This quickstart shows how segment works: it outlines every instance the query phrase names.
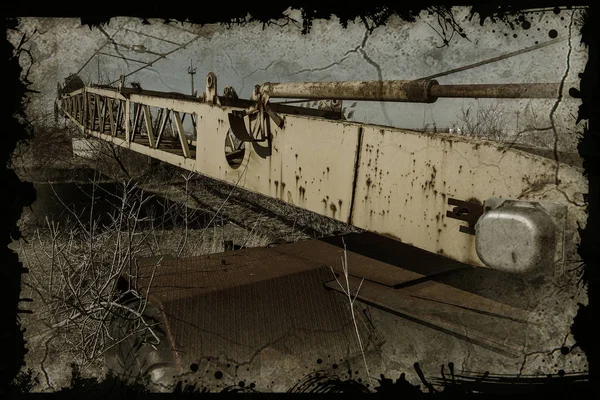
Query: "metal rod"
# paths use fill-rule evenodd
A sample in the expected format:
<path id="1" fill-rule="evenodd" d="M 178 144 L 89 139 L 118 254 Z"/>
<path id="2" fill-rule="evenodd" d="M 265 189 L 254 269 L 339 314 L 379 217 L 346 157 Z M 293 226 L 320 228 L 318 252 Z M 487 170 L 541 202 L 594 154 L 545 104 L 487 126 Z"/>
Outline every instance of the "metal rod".
<path id="1" fill-rule="evenodd" d="M 307 102 L 312 100 L 308 99 L 302 99 L 300 100 L 295 100 L 285 101 L 277 102 L 277 104 L 289 104 L 298 103 L 302 103 Z"/>
<path id="2" fill-rule="evenodd" d="M 131 30 L 127 28 L 124 29 L 128 31 L 139 35 L 140 35 L 152 38 L 180 46 L 182 44 L 173 41 L 167 40 L 163 38 L 158 37 L 143 33 Z"/>
<path id="3" fill-rule="evenodd" d="M 77 77 L 79 74 L 85 67 L 104 47 L 110 43 L 109 41 L 106 41 L 98 50 L 94 52 L 94 53 L 80 68 L 77 72 L 77 73 L 73 75 L 73 79 L 76 75 Z"/>
<path id="4" fill-rule="evenodd" d="M 420 79 L 427 80 L 432 79 L 444 76 L 474 68 L 488 64 L 506 59 L 545 47 L 551 45 L 559 43 L 568 39 L 568 37 L 563 37 L 552 40 L 519 50 L 511 52 L 475 63 L 464 66 L 428 76 Z"/>
<path id="5" fill-rule="evenodd" d="M 110 54 L 111 53 L 98 52 L 98 54 L 108 56 L 125 60 L 133 62 L 135 62 L 148 65 L 149 64 L 151 64 L 149 62 L 133 59 L 118 55 Z"/>
<path id="6" fill-rule="evenodd" d="M 555 83 L 494 84 L 454 85 L 440 85 L 436 80 L 420 80 L 414 81 L 396 80 L 388 81 L 362 81 L 328 82 L 276 83 L 266 83 L 261 86 L 260 92 L 270 98 L 284 98 L 329 99 L 375 101 L 433 103 L 439 98 L 556 98 L 561 84 Z"/>
<path id="7" fill-rule="evenodd" d="M 411 102 L 432 102 L 436 100 L 430 96 L 430 87 L 438 83 L 434 80 L 422 81 L 394 80 L 390 81 L 361 81 L 327 82 L 283 83 L 266 83 L 262 85 L 260 91 L 262 95 L 267 95 L 271 98 L 322 99 L 359 100 Z"/>
<path id="8" fill-rule="evenodd" d="M 560 84 L 556 83 L 529 83 L 527 84 L 484 84 L 462 85 L 434 85 L 431 89 L 431 95 L 438 98 L 555 98 L 559 95 Z"/>

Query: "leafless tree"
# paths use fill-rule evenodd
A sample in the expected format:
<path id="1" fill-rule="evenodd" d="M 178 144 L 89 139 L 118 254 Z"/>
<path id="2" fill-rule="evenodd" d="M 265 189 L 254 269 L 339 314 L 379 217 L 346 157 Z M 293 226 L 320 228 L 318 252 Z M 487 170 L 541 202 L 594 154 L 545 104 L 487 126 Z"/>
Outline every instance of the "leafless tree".
<path id="1" fill-rule="evenodd" d="M 141 291 L 137 286 L 138 269 L 135 260 L 148 244 L 152 228 L 140 228 L 153 217 L 142 218 L 140 212 L 151 197 L 137 190 L 137 186 L 130 181 L 121 183 L 117 194 L 108 192 L 94 181 L 92 187 L 90 207 L 81 213 L 63 204 L 70 216 L 63 224 L 46 218 L 46 228 L 37 230 L 34 240 L 27 243 L 22 240 L 20 253 L 25 265 L 29 270 L 24 284 L 40 303 L 35 313 L 45 328 L 40 334 L 50 340 L 59 336 L 63 338 L 72 354 L 79 365 L 88 365 L 96 361 L 109 349 L 135 333 L 146 332 L 154 345 L 160 340 L 153 327 L 143 316 L 152 284 L 153 271 L 148 289 Z M 106 224 L 94 217 L 94 208 L 101 191 L 106 191 L 112 211 Z M 131 328 L 119 337 L 109 326 L 116 316 L 132 321 Z"/>
<path id="2" fill-rule="evenodd" d="M 507 112 L 499 101 L 487 105 L 478 103 L 476 104 L 471 103 L 468 107 L 462 107 L 456 125 L 464 128 L 461 131 L 463 135 L 475 137 L 488 140 L 503 141 L 508 138 L 508 134 L 506 127 Z"/>

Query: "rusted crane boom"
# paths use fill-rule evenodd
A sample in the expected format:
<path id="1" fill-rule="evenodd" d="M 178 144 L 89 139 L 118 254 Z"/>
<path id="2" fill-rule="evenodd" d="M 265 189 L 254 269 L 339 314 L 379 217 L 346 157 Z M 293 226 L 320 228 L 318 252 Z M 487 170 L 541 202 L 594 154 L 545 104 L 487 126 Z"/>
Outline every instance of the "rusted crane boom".
<path id="1" fill-rule="evenodd" d="M 251 101 L 217 94 L 216 74 L 210 73 L 206 81 L 206 91 L 199 97 L 124 88 L 87 87 L 60 94 L 61 111 L 87 134 L 169 163 L 361 228 L 387 236 L 419 248 L 469 264 L 516 272 L 521 272 L 543 267 L 560 272 L 565 259 L 576 254 L 575 235 L 586 214 L 581 195 L 587 191 L 587 181 L 576 168 L 499 143 L 463 136 L 427 133 L 342 120 L 338 113 L 271 103 L 268 98 L 352 99 L 359 100 L 430 102 L 442 97 L 469 97 L 546 98 L 558 95 L 559 84 L 483 85 L 440 85 L 434 80 L 409 81 L 310 83 L 268 83 L 256 87 Z M 193 128 L 184 126 L 186 115 Z"/>

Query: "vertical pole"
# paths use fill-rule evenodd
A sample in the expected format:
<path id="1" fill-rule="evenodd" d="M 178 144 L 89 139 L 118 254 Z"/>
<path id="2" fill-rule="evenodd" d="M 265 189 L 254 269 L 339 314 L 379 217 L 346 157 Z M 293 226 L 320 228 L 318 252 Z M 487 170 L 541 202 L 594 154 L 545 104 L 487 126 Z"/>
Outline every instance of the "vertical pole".
<path id="1" fill-rule="evenodd" d="M 177 132 L 180 142 L 184 155 L 185 158 L 189 158 L 191 157 L 191 153 L 188 145 L 187 140 L 179 112 L 175 111 L 173 113 L 175 117 L 176 126 Z"/>
<path id="2" fill-rule="evenodd" d="M 131 135 L 130 128 L 131 130 L 130 123 L 130 100 L 126 98 L 125 103 L 125 128 L 126 140 L 129 147 L 129 145 L 131 141 Z"/>
<path id="3" fill-rule="evenodd" d="M 188 73 L 190 74 L 191 78 L 191 94 L 194 95 L 194 75 L 196 72 L 196 68 L 192 66 L 192 60 L 190 60 L 190 65 L 188 68 Z"/>
<path id="4" fill-rule="evenodd" d="M 111 98 L 107 98 L 106 101 L 106 108 L 108 109 L 109 117 L 110 128 L 111 136 L 115 136 L 116 134 L 116 125 L 115 118 L 113 112 L 114 111 L 113 102 Z"/>
<path id="5" fill-rule="evenodd" d="M 89 103 L 88 93 L 85 91 L 83 91 L 82 96 L 83 100 L 82 101 L 83 112 L 82 113 L 82 122 L 84 133 L 85 133 L 88 127 L 87 126 L 88 115 L 89 111 L 89 107 L 88 103 Z"/>
<path id="6" fill-rule="evenodd" d="M 155 140 L 152 123 L 152 116 L 148 105 L 143 105 L 142 108 L 146 124 L 146 127 L 148 135 L 149 143 L 151 148 L 155 148 Z"/>

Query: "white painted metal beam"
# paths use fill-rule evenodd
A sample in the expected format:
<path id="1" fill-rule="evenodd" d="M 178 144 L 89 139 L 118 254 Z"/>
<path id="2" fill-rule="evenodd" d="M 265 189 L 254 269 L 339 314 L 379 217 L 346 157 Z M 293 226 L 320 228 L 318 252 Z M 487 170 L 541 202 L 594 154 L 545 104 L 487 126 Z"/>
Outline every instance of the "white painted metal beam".
<path id="1" fill-rule="evenodd" d="M 427 251 L 440 254 L 471 265 L 484 266 L 475 249 L 475 236 L 458 231 L 466 222 L 447 217 L 449 198 L 479 203 L 495 197 L 535 201 L 549 201 L 563 204 L 568 208 L 567 245 L 573 255 L 576 251 L 575 237 L 578 223 L 585 222 L 584 205 L 577 202 L 587 190 L 587 182 L 579 170 L 543 157 L 506 147 L 501 144 L 462 136 L 423 133 L 402 129 L 297 115 L 279 114 L 285 120 L 282 129 L 271 123 L 271 142 L 245 142 L 246 149 L 241 165 L 232 167 L 225 157 L 226 138 L 230 128 L 228 113 L 237 108 L 176 99 L 131 94 L 125 102 L 125 140 L 86 129 L 86 133 L 185 169 L 196 172 L 340 221 L 396 239 Z M 151 130 L 149 106 L 163 108 L 164 115 L 154 142 L 158 147 L 170 113 L 175 113 L 171 126 L 179 138 L 184 156 L 153 148 L 154 134 Z M 133 102 L 143 107 L 150 136 L 150 147 L 131 142 L 130 112 Z M 179 112 L 196 114 L 195 159 L 184 134 Z M 77 121 L 74 115 L 68 115 L 79 127 L 88 126 Z"/>

